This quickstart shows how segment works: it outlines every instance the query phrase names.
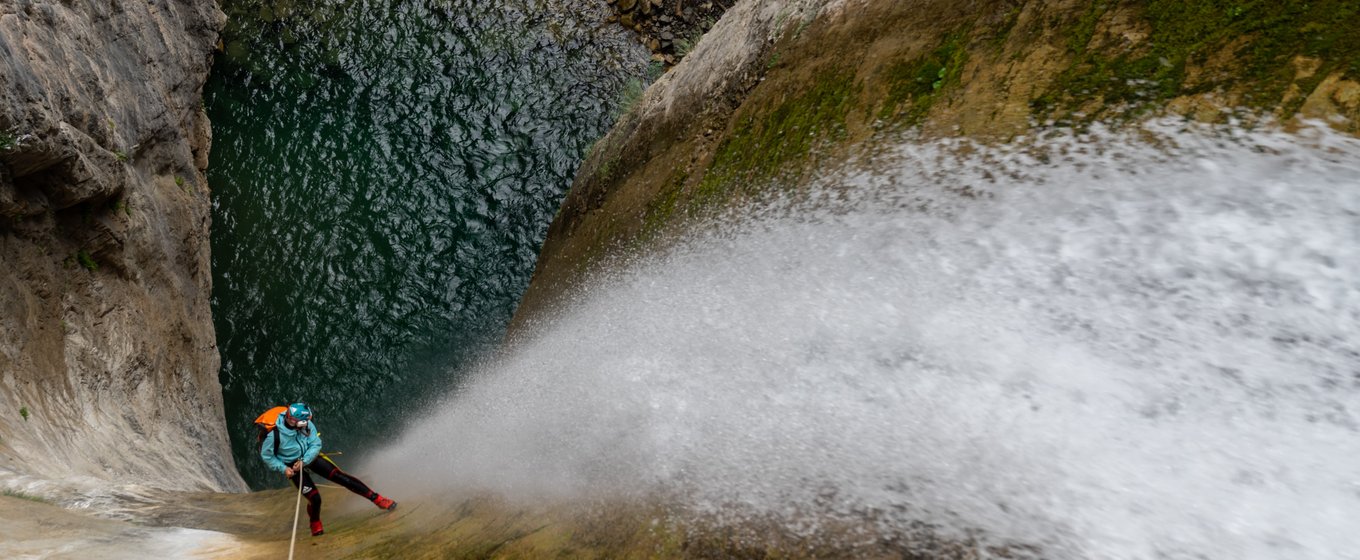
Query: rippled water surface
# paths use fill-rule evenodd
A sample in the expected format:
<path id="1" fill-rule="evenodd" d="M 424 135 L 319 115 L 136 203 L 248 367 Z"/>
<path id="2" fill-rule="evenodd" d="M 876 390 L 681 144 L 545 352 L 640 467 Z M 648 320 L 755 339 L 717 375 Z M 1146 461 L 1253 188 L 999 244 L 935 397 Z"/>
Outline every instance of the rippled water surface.
<path id="1" fill-rule="evenodd" d="M 226 0 L 223 7 L 230 19 L 205 97 L 215 132 L 209 175 L 214 200 L 213 251 L 215 313 L 229 426 L 239 468 L 253 485 L 272 484 L 254 456 L 250 421 L 260 410 L 287 400 L 304 399 L 313 404 L 329 450 L 340 450 L 350 462 L 393 433 L 426 396 L 444 391 L 456 382 L 460 365 L 499 337 L 529 277 L 545 230 L 585 150 L 607 127 L 627 91 L 636 89 L 645 72 L 645 54 L 630 36 L 601 23 L 600 6 L 540 0 L 498 2 L 386 0 L 313 2 Z"/>

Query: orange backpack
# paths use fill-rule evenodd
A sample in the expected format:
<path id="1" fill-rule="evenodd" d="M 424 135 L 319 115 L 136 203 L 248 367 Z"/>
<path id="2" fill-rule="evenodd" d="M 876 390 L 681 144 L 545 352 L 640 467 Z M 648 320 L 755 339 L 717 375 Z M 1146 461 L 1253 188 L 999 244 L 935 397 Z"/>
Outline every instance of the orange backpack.
<path id="1" fill-rule="evenodd" d="M 258 429 L 256 448 L 260 446 L 269 433 L 275 429 L 277 418 L 288 410 L 288 406 L 277 406 L 266 411 L 257 417 L 254 422 Z M 274 440 L 274 450 L 276 457 L 279 451 L 279 442 L 277 436 Z"/>

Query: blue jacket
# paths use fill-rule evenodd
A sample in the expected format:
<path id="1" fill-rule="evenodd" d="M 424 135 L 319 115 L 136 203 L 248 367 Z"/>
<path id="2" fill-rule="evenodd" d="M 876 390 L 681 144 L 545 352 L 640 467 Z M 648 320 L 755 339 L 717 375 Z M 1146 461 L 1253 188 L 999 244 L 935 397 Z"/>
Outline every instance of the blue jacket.
<path id="1" fill-rule="evenodd" d="M 293 430 L 285 424 L 284 415 L 280 414 L 276 421 L 275 428 L 264 438 L 260 451 L 260 456 L 267 466 L 273 470 L 282 473 L 301 457 L 304 464 L 310 464 L 321 452 L 322 444 L 316 424 L 312 422 L 305 430 Z M 277 437 L 279 441 L 277 456 L 274 452 L 274 441 Z"/>

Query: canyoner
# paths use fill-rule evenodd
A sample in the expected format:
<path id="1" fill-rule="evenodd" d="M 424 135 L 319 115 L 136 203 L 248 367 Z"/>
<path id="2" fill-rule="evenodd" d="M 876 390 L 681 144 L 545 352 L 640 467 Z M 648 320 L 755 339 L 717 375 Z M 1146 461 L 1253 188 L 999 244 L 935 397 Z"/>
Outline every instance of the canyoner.
<path id="1" fill-rule="evenodd" d="M 308 405 L 299 402 L 291 405 L 272 408 L 256 418 L 255 423 L 259 428 L 259 456 L 269 468 L 286 476 L 308 501 L 307 511 L 309 516 L 311 535 L 318 536 L 324 533 L 320 513 L 322 498 L 310 475 L 315 473 L 369 500 L 382 510 L 396 509 L 396 502 L 375 492 L 359 479 L 342 471 L 334 461 L 321 452 L 322 446 L 319 430 L 313 421 L 313 415 Z"/>

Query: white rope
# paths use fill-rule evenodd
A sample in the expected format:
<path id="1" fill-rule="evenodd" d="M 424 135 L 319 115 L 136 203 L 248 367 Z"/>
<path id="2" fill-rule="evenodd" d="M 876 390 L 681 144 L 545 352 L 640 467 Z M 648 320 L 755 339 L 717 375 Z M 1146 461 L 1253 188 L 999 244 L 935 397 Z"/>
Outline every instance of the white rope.
<path id="1" fill-rule="evenodd" d="M 304 482 L 300 469 L 296 475 L 298 478 L 298 491 L 297 504 L 295 507 L 295 515 L 290 544 L 289 556 L 289 560 L 293 560 L 296 541 L 296 531 L 298 524 L 300 513 L 300 505 L 302 494 L 302 489 Z"/>

